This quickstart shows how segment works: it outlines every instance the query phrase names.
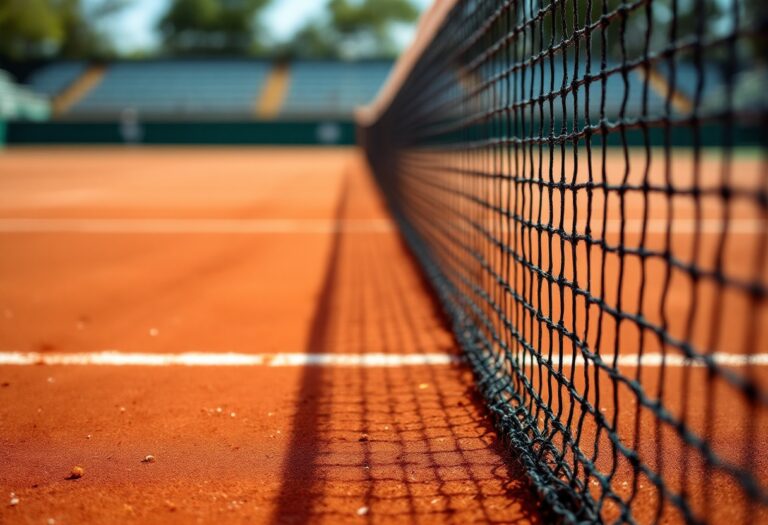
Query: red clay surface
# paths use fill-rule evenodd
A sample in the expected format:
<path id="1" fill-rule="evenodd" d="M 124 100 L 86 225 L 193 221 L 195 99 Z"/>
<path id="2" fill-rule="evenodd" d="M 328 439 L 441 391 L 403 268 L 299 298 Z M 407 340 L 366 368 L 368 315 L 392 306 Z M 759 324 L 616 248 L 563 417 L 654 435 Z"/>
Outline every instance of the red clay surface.
<path id="1" fill-rule="evenodd" d="M 0 156 L 0 351 L 87 352 L 392 353 L 457 353 L 452 338 L 393 226 L 356 150 L 232 149 L 163 149 L 15 150 Z M 538 522 L 537 505 L 514 462 L 505 458 L 480 404 L 473 397 L 471 376 L 463 367 L 431 366 L 396 368 L 122 368 L 36 366 L 0 368 L 0 463 L 0 489 L 19 498 L 17 506 L 0 505 L 0 523 L 141 522 L 357 523 Z M 702 465 L 668 426 L 659 425 L 648 407 L 638 409 L 626 385 L 614 386 L 606 373 L 589 370 L 590 400 L 617 423 L 617 435 L 676 490 L 684 487 L 694 511 L 710 514 L 714 523 L 768 522 L 766 507 L 748 506 L 734 480 Z M 706 435 L 717 455 L 754 473 L 762 487 L 768 485 L 768 460 L 754 450 L 768 449 L 768 412 L 751 407 L 722 380 L 704 393 L 705 370 L 685 368 L 643 366 L 637 381 L 698 434 Z M 137 220 L 146 225 L 169 219 L 208 221 L 307 221 L 292 231 L 220 233 L 78 233 L 44 230 L 62 220 Z M 721 329 L 714 348 L 725 353 L 765 353 L 768 343 L 768 304 L 751 311 L 749 301 L 734 294 L 723 299 L 716 321 L 724 327 L 743 326 L 744 316 L 757 316 L 757 348 L 746 348 L 740 330 Z M 759 235 L 760 210 L 737 201 L 731 211 L 742 232 L 727 239 L 723 263 L 730 274 L 749 278 Z M 628 258 L 620 289 L 618 259 L 606 258 L 604 294 L 598 287 L 602 261 L 593 256 L 593 292 L 613 304 L 636 305 L 641 268 Z M 639 523 L 654 522 L 658 498 L 652 483 L 619 459 L 611 487 L 627 498 L 638 480 L 632 510 Z M 666 210 L 662 199 L 651 204 L 650 219 L 663 222 L 673 212 L 677 227 L 670 248 L 683 262 L 693 258 L 690 222 L 696 212 L 685 200 Z M 668 331 L 685 338 L 685 315 L 693 301 L 689 282 L 673 271 L 666 306 Z M 647 263 L 642 314 L 659 323 L 664 267 Z M 614 466 L 606 433 L 587 416 L 579 439 L 582 450 L 602 445 L 594 460 L 604 472 Z M 702 346 L 715 312 L 707 289 L 700 292 L 691 339 Z M 759 183 L 758 159 L 736 158 L 733 164 L 746 188 Z M 701 231 L 698 263 L 713 266 L 718 232 Z M 545 299 L 537 306 L 581 333 L 583 322 Z M 619 334 L 623 356 L 638 353 L 640 336 L 624 323 Z M 557 411 L 561 398 L 547 390 L 548 374 L 531 379 Z M 14 219 L 43 220 L 39 232 L 13 231 Z M 641 218 L 642 201 L 627 199 L 627 225 Z M 602 330 L 604 346 L 614 340 L 616 325 L 605 318 Z M 717 217 L 721 211 L 714 200 L 703 202 L 702 217 Z M 664 232 L 650 231 L 645 246 L 664 247 Z M 86 467 L 82 480 L 64 481 L 73 464 Z M 623 175 L 623 159 L 610 157 L 610 177 Z M 752 380 L 767 384 L 766 367 L 751 367 Z M 680 516 L 667 504 L 661 521 L 676 524 Z M 690 173 L 689 159 L 678 157 L 673 172 Z M 643 351 L 662 352 L 656 340 L 645 337 Z M 608 202 L 608 220 L 620 218 L 618 202 Z M 574 375 L 574 388 L 583 389 L 585 374 L 581 366 Z M 588 342 L 595 347 L 597 315 L 592 315 Z M 637 245 L 639 232 L 628 229 L 623 242 Z M 306 230 L 311 221 L 340 228 Z M 620 366 L 622 374 L 635 378 L 636 367 Z M 752 434 L 753 450 L 744 450 L 745 435 Z M 563 411 L 569 410 L 568 393 L 562 390 Z M 140 462 L 149 453 L 158 458 L 154 464 Z M 657 182 L 664 173 L 653 169 L 648 175 Z M 603 516 L 618 517 L 609 502 Z M 605 236 L 618 243 L 616 227 Z M 576 258 L 587 260 L 580 246 Z"/>
<path id="2" fill-rule="evenodd" d="M 0 523 L 228 522 L 255 523 L 538 523 L 537 505 L 519 471 L 505 458 L 480 404 L 473 398 L 470 372 L 459 366 L 429 366 L 394 368 L 194 368 L 0 366 L 0 498 Z M 111 349 L 126 352 L 317 352 L 456 353 L 456 349 L 416 269 L 394 231 L 341 231 L 321 233 L 157 234 L 0 233 L 0 351 L 89 352 Z M 79 219 L 260 219 L 387 220 L 386 212 L 355 150 L 233 149 L 164 149 L 12 150 L 0 156 L 0 219 Z M 81 480 L 64 480 L 76 464 L 86 469 Z M 141 462 L 148 453 L 157 457 L 154 463 Z M 11 491 L 19 501 L 10 506 Z"/>

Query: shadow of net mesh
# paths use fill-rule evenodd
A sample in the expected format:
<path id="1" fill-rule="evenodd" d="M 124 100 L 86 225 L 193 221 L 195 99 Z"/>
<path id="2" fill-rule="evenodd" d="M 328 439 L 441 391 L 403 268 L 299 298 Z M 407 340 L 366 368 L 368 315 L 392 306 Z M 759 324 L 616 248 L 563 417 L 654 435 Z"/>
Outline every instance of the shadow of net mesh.
<path id="1" fill-rule="evenodd" d="M 768 235 L 768 165 L 765 154 L 768 73 L 766 8 L 759 0 L 459 0 L 377 120 L 360 131 L 371 165 L 407 240 L 437 290 L 500 431 L 548 507 L 565 522 L 749 522 L 768 520 L 768 371 L 768 305 L 766 299 Z"/>

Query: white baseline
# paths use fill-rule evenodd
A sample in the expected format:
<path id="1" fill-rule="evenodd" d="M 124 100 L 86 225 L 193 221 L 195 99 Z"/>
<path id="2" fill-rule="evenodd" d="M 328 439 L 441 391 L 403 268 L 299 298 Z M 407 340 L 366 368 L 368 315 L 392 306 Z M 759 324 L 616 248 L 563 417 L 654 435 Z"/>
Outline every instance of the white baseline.
<path id="1" fill-rule="evenodd" d="M 370 368 L 439 365 L 451 365 L 465 362 L 461 355 L 443 353 L 406 354 L 362 353 L 357 354 L 341 353 L 282 353 L 260 354 L 226 353 L 208 353 L 196 352 L 173 354 L 145 353 L 132 353 L 115 351 L 84 353 L 0 352 L 0 365 L 30 366 L 37 365 L 104 366 L 133 366 L 156 367 L 178 366 L 187 367 L 205 366 L 212 367 L 299 367 L 306 366 Z M 634 367 L 638 366 L 657 367 L 663 364 L 667 367 L 702 367 L 706 364 L 700 360 L 691 360 L 679 355 L 666 355 L 651 353 L 645 355 L 629 354 L 619 356 L 617 365 L 621 367 Z M 768 353 L 746 355 L 715 353 L 710 356 L 715 364 L 729 367 L 768 366 Z M 613 362 L 613 355 L 606 354 L 601 356 L 604 362 L 610 367 Z M 576 366 L 584 366 L 584 359 L 577 356 Z M 571 358 L 564 358 L 563 367 L 570 367 Z M 526 362 L 530 362 L 530 356 L 526 356 Z"/>
<path id="2" fill-rule="evenodd" d="M 0 233 L 68 233 L 91 234 L 322 234 L 343 232 L 348 233 L 385 233 L 394 231 L 396 227 L 390 219 L 346 219 L 342 220 L 324 219 L 111 219 L 104 218 L 86 219 L 43 218 L 0 218 Z M 605 232 L 618 233 L 623 228 L 626 233 L 635 234 L 645 231 L 650 234 L 664 234 L 670 229 L 674 234 L 689 235 L 696 233 L 706 235 L 721 234 L 726 231 L 726 225 L 722 220 L 705 218 L 699 221 L 688 219 L 677 219 L 670 221 L 652 218 L 646 221 L 631 218 L 624 221 L 609 218 L 606 222 Z M 759 219 L 740 218 L 728 220 L 727 233 L 735 235 L 757 235 L 765 233 L 768 228 L 767 222 Z M 487 224 L 490 231 L 508 231 L 505 223 L 499 228 L 495 220 Z M 593 235 L 600 235 L 602 228 L 602 220 L 596 220 L 592 222 Z M 576 231 L 583 232 L 587 228 L 585 223 L 577 222 Z M 570 220 L 565 220 L 566 231 L 572 227 Z"/>
<path id="3" fill-rule="evenodd" d="M 447 365 L 460 362 L 460 356 L 445 353 L 401 354 L 370 353 L 364 354 L 277 353 L 269 354 L 217 353 L 201 353 L 197 352 L 174 354 L 130 353 L 115 351 L 105 351 L 89 353 L 0 352 L 0 365 L 88 365 L 111 366 L 146 366 L 153 367 L 176 366 L 285 367 L 316 366 L 381 367 L 419 366 L 428 365 Z"/>

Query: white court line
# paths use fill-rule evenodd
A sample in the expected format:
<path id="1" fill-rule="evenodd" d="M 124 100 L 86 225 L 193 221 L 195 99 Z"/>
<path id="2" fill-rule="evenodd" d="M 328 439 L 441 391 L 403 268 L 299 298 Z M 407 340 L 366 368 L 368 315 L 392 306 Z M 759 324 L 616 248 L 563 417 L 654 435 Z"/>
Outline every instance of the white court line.
<path id="1" fill-rule="evenodd" d="M 385 219 L 358 220 L 308 219 L 62 219 L 6 218 L 0 220 L 0 233 L 66 233 L 99 234 L 108 233 L 139 234 L 320 234 L 344 232 L 373 233 L 393 232 L 396 228 L 392 221 Z M 681 219 L 671 222 L 672 233 L 692 234 L 697 231 L 703 234 L 721 234 L 725 224 L 719 219 L 685 220 Z M 768 228 L 767 222 L 759 219 L 734 219 L 729 221 L 727 230 L 729 234 L 744 235 L 765 233 Z M 663 219 L 649 219 L 644 226 L 647 233 L 654 234 L 666 233 L 670 223 Z M 628 219 L 623 221 L 625 233 L 639 233 L 643 231 L 643 221 L 638 219 Z M 622 221 L 610 218 L 606 223 L 606 231 L 610 233 L 620 233 Z M 602 219 L 598 217 L 592 221 L 593 235 L 599 235 L 602 230 Z M 576 232 L 586 231 L 586 223 L 577 221 Z M 499 229 L 496 221 L 491 221 L 488 227 L 492 232 Z M 572 228 L 570 221 L 565 221 L 566 232 Z M 507 226 L 505 222 L 501 227 L 501 231 L 507 231 Z"/>
<path id="2" fill-rule="evenodd" d="M 684 367 L 699 368 L 707 366 L 703 360 L 692 360 L 678 354 L 674 354 L 648 353 L 641 356 L 637 354 L 620 355 L 617 360 L 617 366 L 622 367 L 659 367 L 663 364 L 667 367 L 680 368 Z M 748 355 L 717 352 L 709 355 L 715 364 L 719 366 L 739 367 L 750 366 L 768 366 L 768 354 L 762 353 Z M 601 359 L 607 366 L 612 366 L 614 361 L 614 354 L 601 354 Z M 576 367 L 584 366 L 584 358 L 579 354 L 576 358 Z M 563 360 L 563 367 L 571 367 L 571 356 L 566 356 Z M 527 354 L 526 363 L 530 362 L 531 357 Z M 518 360 L 521 361 L 522 357 L 518 355 Z M 557 362 L 553 362 L 553 366 L 557 366 Z"/>
<path id="3" fill-rule="evenodd" d="M 455 364 L 464 361 L 460 356 L 445 353 L 409 354 L 385 354 L 379 353 L 357 354 L 340 354 L 277 353 L 269 354 L 216 353 L 190 353 L 172 354 L 130 353 L 115 351 L 79 353 L 0 352 L 0 365 L 16 365 L 20 366 L 41 365 L 147 366 L 152 367 L 175 366 L 284 367 L 318 366 L 329 367 L 393 367 Z M 625 367 L 646 366 L 650 367 L 659 366 L 664 362 L 667 367 L 704 367 L 704 362 L 692 361 L 678 355 L 668 355 L 665 360 L 662 354 L 652 353 L 640 357 L 636 354 L 621 355 L 618 360 L 618 366 Z M 714 352 L 711 356 L 717 365 L 737 367 L 750 366 L 768 366 L 768 354 L 739 355 Z M 613 355 L 602 355 L 602 360 L 610 366 L 613 361 Z M 584 366 L 584 358 L 577 357 L 576 366 Z M 570 366 L 570 358 L 565 358 L 563 366 Z"/>
<path id="4" fill-rule="evenodd" d="M 724 221 L 717 219 L 703 219 L 699 221 L 691 219 L 679 219 L 670 222 L 664 219 L 648 219 L 645 223 L 645 231 L 650 234 L 665 234 L 671 225 L 671 233 L 692 235 L 697 232 L 704 234 L 721 234 L 726 230 Z M 728 221 L 727 230 L 728 234 L 742 235 L 761 234 L 768 231 L 768 222 L 760 219 L 732 219 Z M 617 219 L 606 219 L 605 231 L 609 233 L 620 233 L 623 222 L 625 233 L 638 234 L 643 231 L 643 219 L 627 219 L 623 221 Z M 591 222 L 592 235 L 599 235 L 603 230 L 602 217 L 598 211 Z M 493 231 L 499 230 L 506 232 L 509 228 L 504 220 L 500 228 L 497 220 L 490 220 L 488 228 Z M 587 224 L 583 221 L 576 221 L 576 232 L 585 233 Z M 572 220 L 564 220 L 563 225 L 565 232 L 573 231 Z M 555 219 L 552 223 L 553 227 L 559 228 L 559 219 Z M 516 227 L 513 222 L 512 227 Z"/>
<path id="5" fill-rule="evenodd" d="M 617 363 L 619 366 L 628 367 L 637 366 L 639 362 L 644 366 L 661 366 L 663 362 L 666 366 L 675 367 L 706 367 L 705 363 L 701 360 L 692 360 L 680 355 L 667 355 L 666 358 L 663 354 L 655 353 L 643 355 L 641 359 L 636 355 L 619 356 Z M 761 354 L 743 355 L 723 353 L 717 352 L 710 355 L 715 364 L 722 366 L 740 367 L 747 366 L 764 366 L 768 365 L 768 354 Z M 601 356 L 604 361 L 610 365 L 613 361 L 613 355 Z"/>
<path id="6" fill-rule="evenodd" d="M 208 233 L 259 234 L 304 234 L 348 232 L 379 233 L 394 231 L 395 225 L 388 219 L 357 220 L 309 219 L 33 219 L 8 218 L 0 220 L 0 233 L 71 233 L 94 234 L 106 233 L 147 234 L 204 234 Z"/>
<path id="7" fill-rule="evenodd" d="M 0 352 L 0 365 L 88 365 L 111 366 L 148 366 L 152 367 L 175 366 L 287 367 L 315 366 L 368 367 L 391 367 L 433 365 L 447 365 L 460 362 L 460 356 L 441 353 L 415 354 L 384 354 L 380 353 L 360 354 L 317 354 L 295 353 L 257 354 L 225 353 L 189 353 L 173 354 L 127 353 L 115 351 L 105 351 L 90 353 L 48 353 L 26 352 Z"/>

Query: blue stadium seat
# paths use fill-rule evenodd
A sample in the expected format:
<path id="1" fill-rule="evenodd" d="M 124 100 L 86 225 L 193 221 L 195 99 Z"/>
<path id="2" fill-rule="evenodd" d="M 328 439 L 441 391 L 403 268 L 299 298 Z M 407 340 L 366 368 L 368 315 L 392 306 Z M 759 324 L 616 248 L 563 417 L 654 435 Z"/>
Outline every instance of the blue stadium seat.
<path id="1" fill-rule="evenodd" d="M 605 65 L 605 78 L 601 77 L 601 61 L 594 58 L 589 65 L 583 57 L 579 62 L 570 59 L 564 65 L 562 57 L 556 56 L 552 59 L 544 57 L 525 69 L 525 75 L 510 73 L 504 64 L 489 65 L 479 72 L 476 89 L 484 91 L 487 96 L 508 97 L 511 110 L 520 112 L 531 121 L 537 122 L 542 116 L 547 126 L 551 113 L 558 122 L 572 122 L 577 109 L 579 120 L 587 119 L 594 125 L 603 117 L 608 121 L 615 120 L 623 116 L 627 118 L 653 118 L 664 113 L 664 100 L 649 86 L 646 91 L 644 79 L 635 71 L 621 72 L 621 63 L 609 62 Z M 601 93 L 604 88 L 605 94 L 604 101 Z"/>
<path id="2" fill-rule="evenodd" d="M 128 109 L 137 111 L 140 116 L 163 117 L 230 117 L 247 118 L 251 113 L 271 67 L 268 62 L 245 60 L 192 60 L 188 61 L 162 61 L 117 63 L 109 67 L 101 83 L 97 86 L 72 108 L 70 116 L 95 117 L 115 116 Z"/>
<path id="3" fill-rule="evenodd" d="M 384 83 L 393 65 L 391 61 L 349 62 L 315 61 L 300 61 L 292 64 L 290 70 L 291 80 L 287 95 L 281 111 L 281 116 L 291 118 L 341 117 L 350 118 L 357 107 L 372 101 Z"/>
<path id="4" fill-rule="evenodd" d="M 657 64 L 657 69 L 661 75 L 665 78 L 666 82 L 671 84 L 674 79 L 675 90 L 681 93 L 693 102 L 699 89 L 701 89 L 700 95 L 703 101 L 715 94 L 725 85 L 725 80 L 722 74 L 715 64 L 711 63 L 704 63 L 700 69 L 693 62 L 676 62 L 674 65 L 674 77 L 672 74 L 672 69 L 668 60 L 662 60 Z"/>
<path id="5" fill-rule="evenodd" d="M 31 88 L 38 93 L 43 94 L 49 97 L 53 97 L 59 94 L 63 91 L 82 75 L 87 70 L 87 63 L 74 61 L 72 62 L 61 62 L 53 63 L 43 67 L 37 71 L 29 78 L 28 82 Z"/>

